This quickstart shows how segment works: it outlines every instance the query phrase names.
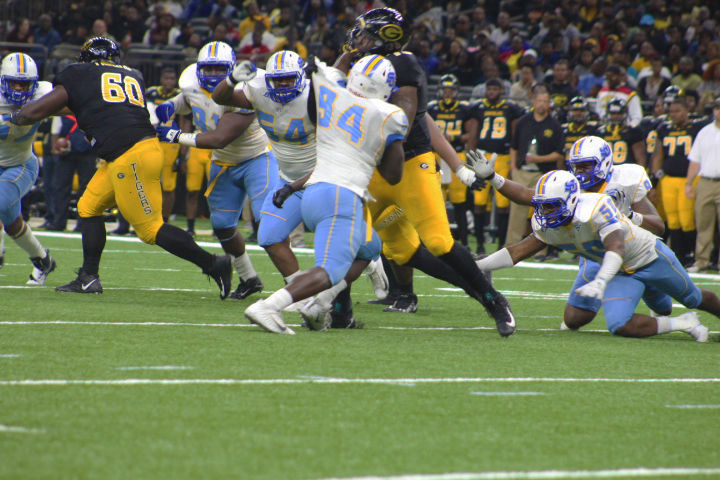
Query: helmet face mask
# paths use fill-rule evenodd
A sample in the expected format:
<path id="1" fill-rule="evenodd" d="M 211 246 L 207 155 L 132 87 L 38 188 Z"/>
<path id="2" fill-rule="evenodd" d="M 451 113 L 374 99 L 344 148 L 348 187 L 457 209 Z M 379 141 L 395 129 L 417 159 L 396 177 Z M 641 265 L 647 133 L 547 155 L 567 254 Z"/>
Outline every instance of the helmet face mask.
<path id="1" fill-rule="evenodd" d="M 37 88 L 37 82 L 39 78 L 37 71 L 37 67 L 33 59 L 28 55 L 21 53 L 9 53 L 3 60 L 0 69 L 0 91 L 7 101 L 16 105 L 23 105 L 33 96 Z"/>
<path id="2" fill-rule="evenodd" d="M 231 73 L 235 64 L 235 54 L 233 49 L 227 44 L 223 42 L 214 41 L 203 46 L 200 50 L 198 57 L 196 68 L 196 75 L 199 83 L 202 88 L 210 92 L 214 91 L 215 87 Z"/>
<path id="3" fill-rule="evenodd" d="M 607 110 L 607 119 L 610 124 L 615 125 L 620 125 L 624 124 L 627 117 L 627 108 L 626 104 L 623 100 L 619 99 L 613 99 L 608 103 Z"/>
<path id="4" fill-rule="evenodd" d="M 609 180 L 612 172 L 613 159 L 612 150 L 607 142 L 601 138 L 593 136 L 588 136 L 580 139 L 574 143 L 570 150 L 571 154 L 567 162 L 568 169 L 577 179 L 582 189 L 586 190 L 601 182 Z"/>
<path id="5" fill-rule="evenodd" d="M 268 96 L 274 101 L 282 104 L 287 103 L 300 95 L 305 87 L 305 81 L 306 77 L 304 69 L 305 65 L 303 60 L 297 53 L 290 51 L 279 51 L 271 56 L 268 60 L 266 66 L 265 81 L 268 92 Z"/>
<path id="6" fill-rule="evenodd" d="M 439 87 L 440 87 L 438 91 L 442 99 L 454 100 L 457 96 L 458 92 L 459 82 L 456 76 L 452 74 L 446 74 L 441 77 L 439 83 Z"/>
<path id="7" fill-rule="evenodd" d="M 88 39 L 81 48 L 79 59 L 80 62 L 105 61 L 116 63 L 120 55 L 120 50 L 117 44 L 109 38 L 99 36 Z"/>
<path id="8" fill-rule="evenodd" d="M 375 98 L 387 101 L 395 90 L 396 74 L 395 70 L 391 62 L 381 55 L 369 55 L 359 60 L 353 67 L 348 75 L 347 88 L 350 92 L 358 96 L 366 98 Z"/>
<path id="9" fill-rule="evenodd" d="M 364 53 L 385 54 L 390 53 L 400 50 L 406 36 L 407 22 L 397 10 L 390 8 L 384 7 L 371 10 L 358 17 L 353 27 L 349 33 L 347 42 L 350 47 L 355 48 L 362 38 L 369 39 L 374 42 L 374 45 Z"/>
<path id="10" fill-rule="evenodd" d="M 579 182 L 571 173 L 566 171 L 556 170 L 545 174 L 541 177 L 536 186 L 532 201 L 534 209 L 534 217 L 542 228 L 554 228 L 565 224 L 572 219 L 579 200 Z"/>

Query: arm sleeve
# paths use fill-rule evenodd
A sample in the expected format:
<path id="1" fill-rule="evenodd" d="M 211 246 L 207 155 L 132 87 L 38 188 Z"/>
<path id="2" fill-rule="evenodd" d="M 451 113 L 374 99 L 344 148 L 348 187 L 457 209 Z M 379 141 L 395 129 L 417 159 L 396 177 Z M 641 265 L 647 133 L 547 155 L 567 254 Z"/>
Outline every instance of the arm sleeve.
<path id="1" fill-rule="evenodd" d="M 385 138 L 385 147 L 398 140 L 402 141 L 405 137 L 408 127 L 408 121 L 406 116 L 402 110 L 398 109 L 389 115 L 383 127 L 383 135 Z"/>
<path id="2" fill-rule="evenodd" d="M 647 174 L 643 168 L 642 170 L 642 174 L 638 183 L 637 187 L 633 196 L 632 203 L 636 203 L 646 197 L 648 192 L 652 187 L 651 183 Z"/>
<path id="3" fill-rule="evenodd" d="M 50 133 L 53 135 L 60 135 L 62 128 L 62 121 L 61 117 L 57 116 L 56 116 L 52 118 L 51 128 Z"/>

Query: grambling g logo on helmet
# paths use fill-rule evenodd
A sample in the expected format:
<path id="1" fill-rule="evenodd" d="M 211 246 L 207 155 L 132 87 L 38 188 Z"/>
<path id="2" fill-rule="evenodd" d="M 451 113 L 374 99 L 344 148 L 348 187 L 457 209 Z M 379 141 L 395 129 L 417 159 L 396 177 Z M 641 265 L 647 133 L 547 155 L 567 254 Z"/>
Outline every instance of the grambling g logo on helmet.
<path id="1" fill-rule="evenodd" d="M 402 39 L 404 34 L 403 30 L 399 25 L 389 24 L 382 27 L 378 32 L 380 37 L 383 41 L 390 42 L 396 42 Z"/>

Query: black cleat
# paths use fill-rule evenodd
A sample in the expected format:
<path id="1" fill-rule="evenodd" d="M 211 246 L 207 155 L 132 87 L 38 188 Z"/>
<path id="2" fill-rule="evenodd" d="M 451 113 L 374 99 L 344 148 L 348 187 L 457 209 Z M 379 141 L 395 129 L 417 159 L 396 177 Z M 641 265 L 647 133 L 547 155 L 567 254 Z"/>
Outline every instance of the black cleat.
<path id="1" fill-rule="evenodd" d="M 49 255 L 49 250 L 46 249 L 46 256 L 43 258 L 40 257 L 30 258 L 33 265 L 33 271 L 30 275 L 27 285 L 44 285 L 48 275 L 56 269 L 56 263 L 53 257 Z"/>
<path id="2" fill-rule="evenodd" d="M 264 287 L 264 284 L 258 276 L 254 276 L 244 281 L 241 280 L 238 286 L 235 291 L 230 294 L 229 298 L 233 299 L 240 300 L 244 299 L 250 295 L 257 292 L 261 292 Z"/>
<path id="3" fill-rule="evenodd" d="M 500 292 L 493 289 L 481 295 L 481 302 L 491 317 L 495 320 L 498 331 L 501 336 L 507 337 L 513 334 L 515 330 L 515 320 L 508 301 Z"/>
<path id="4" fill-rule="evenodd" d="M 220 298 L 223 300 L 227 298 L 231 291 L 232 273 L 232 268 L 231 257 L 228 255 L 213 255 L 213 260 L 212 265 L 209 271 L 204 273 L 213 279 L 217 284 L 220 289 Z"/>
<path id="5" fill-rule="evenodd" d="M 418 301 L 417 296 L 413 293 L 399 293 L 396 298 L 393 304 L 383 309 L 384 312 L 409 313 L 416 313 L 418 306 Z"/>
<path id="6" fill-rule="evenodd" d="M 56 287 L 56 291 L 62 292 L 79 293 L 90 293 L 101 294 L 103 291 L 98 275 L 93 275 L 86 273 L 81 268 L 78 272 L 77 278 L 67 284 Z"/>
<path id="7" fill-rule="evenodd" d="M 332 321 L 331 320 L 330 328 L 335 329 L 360 329 L 364 327 L 364 323 L 356 321 L 351 308 L 349 311 L 341 313 L 333 311 L 330 312 L 331 317 Z"/>
<path id="8" fill-rule="evenodd" d="M 368 303 L 370 304 L 385 305 L 391 305 L 395 302 L 396 298 L 397 300 L 398 292 L 393 291 L 390 291 L 387 296 L 383 299 L 377 299 L 368 300 L 367 304 Z"/>

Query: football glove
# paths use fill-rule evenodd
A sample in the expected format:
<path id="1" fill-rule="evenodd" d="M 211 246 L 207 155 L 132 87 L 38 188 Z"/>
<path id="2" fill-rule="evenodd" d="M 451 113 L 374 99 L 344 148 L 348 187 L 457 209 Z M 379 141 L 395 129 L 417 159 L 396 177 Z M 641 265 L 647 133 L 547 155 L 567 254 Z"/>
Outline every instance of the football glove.
<path id="1" fill-rule="evenodd" d="M 307 77 L 309 78 L 313 75 L 312 74 L 318 71 L 318 67 L 316 62 L 316 58 L 314 55 L 310 55 L 307 60 L 304 69 Z"/>
<path id="2" fill-rule="evenodd" d="M 596 278 L 590 282 L 576 289 L 575 293 L 581 296 L 595 299 L 602 300 L 607 283 L 606 284 L 605 280 Z"/>
<path id="3" fill-rule="evenodd" d="M 161 142 L 172 143 L 178 143 L 180 134 L 183 132 L 175 126 L 170 127 L 159 125 L 156 129 L 157 135 Z"/>
<path id="4" fill-rule="evenodd" d="M 663 170 L 658 170 L 658 171 L 649 175 L 649 178 L 651 182 L 652 188 L 656 188 L 659 182 L 664 176 L 665 175 Z"/>
<path id="5" fill-rule="evenodd" d="M 483 150 L 477 149 L 476 150 L 468 151 L 466 157 L 469 166 L 470 166 L 477 176 L 485 180 L 489 180 L 495 175 L 495 164 L 497 157 L 497 153 L 492 153 L 490 160 L 487 159 L 486 154 Z"/>
<path id="6" fill-rule="evenodd" d="M 155 113 L 160 123 L 164 123 L 170 120 L 170 118 L 175 114 L 175 108 L 173 102 L 165 102 L 156 107 Z"/>
<path id="7" fill-rule="evenodd" d="M 284 203 L 294 192 L 293 188 L 288 184 L 287 184 L 274 192 L 272 199 L 274 205 L 278 208 L 282 208 Z"/>
<path id="8" fill-rule="evenodd" d="M 236 65 L 231 73 L 226 80 L 229 85 L 233 87 L 241 82 L 246 82 L 252 80 L 257 74 L 257 68 L 250 60 L 245 60 L 240 62 Z"/>
<path id="9" fill-rule="evenodd" d="M 476 176 L 475 172 L 469 166 L 461 165 L 455 173 L 459 180 L 469 188 L 473 190 L 480 190 L 484 188 L 486 184 L 484 180 Z"/>

